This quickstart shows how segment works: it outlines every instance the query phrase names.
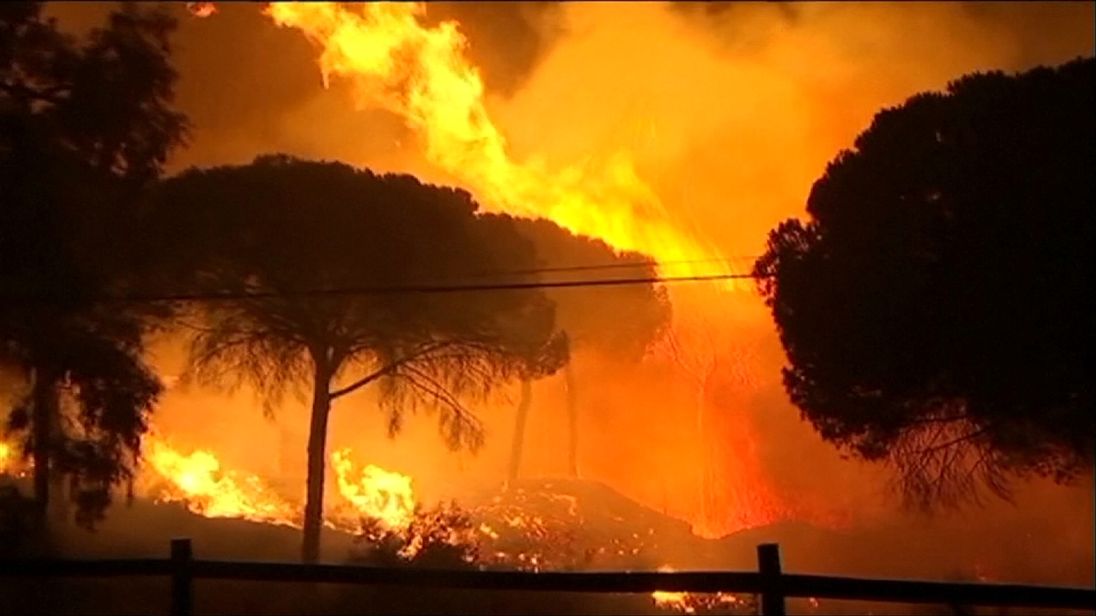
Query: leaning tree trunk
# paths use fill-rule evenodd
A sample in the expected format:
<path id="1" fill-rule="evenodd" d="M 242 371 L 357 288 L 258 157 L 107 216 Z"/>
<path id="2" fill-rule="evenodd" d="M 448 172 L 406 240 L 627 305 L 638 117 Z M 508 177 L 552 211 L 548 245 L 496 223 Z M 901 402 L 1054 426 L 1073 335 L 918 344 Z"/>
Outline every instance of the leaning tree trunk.
<path id="1" fill-rule="evenodd" d="M 303 530 L 302 560 L 307 563 L 315 563 L 319 558 L 322 521 L 326 447 L 326 435 L 331 402 L 329 389 L 332 371 L 320 358 L 314 358 L 315 364 L 314 386 L 307 454 L 307 488 Z"/>
<path id="2" fill-rule="evenodd" d="M 577 402 L 576 379 L 571 363 L 569 360 L 563 368 L 565 380 L 566 396 L 566 403 L 568 415 L 569 434 L 568 453 L 568 467 L 570 475 L 575 478 L 579 477 L 578 464 L 578 407 Z"/>
<path id="3" fill-rule="evenodd" d="M 523 450 L 525 428 L 532 397 L 531 383 L 530 379 L 522 379 L 521 383 L 520 396 L 515 422 L 508 472 L 508 486 L 513 484 L 517 479 L 520 467 Z"/>
<path id="4" fill-rule="evenodd" d="M 59 399 L 56 381 L 51 372 L 37 367 L 32 374 L 33 385 L 32 390 L 33 409 L 32 424 L 32 454 L 34 466 L 33 477 L 35 502 L 42 521 L 45 521 L 49 508 L 51 480 L 50 463 L 54 427 L 58 422 Z"/>

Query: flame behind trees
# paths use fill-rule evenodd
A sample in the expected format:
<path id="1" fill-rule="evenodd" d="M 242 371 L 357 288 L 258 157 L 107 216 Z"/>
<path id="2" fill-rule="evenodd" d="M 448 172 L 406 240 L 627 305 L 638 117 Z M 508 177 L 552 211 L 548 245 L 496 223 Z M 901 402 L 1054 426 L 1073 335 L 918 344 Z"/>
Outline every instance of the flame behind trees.
<path id="1" fill-rule="evenodd" d="M 546 294 L 556 307 L 557 327 L 567 336 L 572 356 L 563 368 L 568 426 L 567 467 L 572 477 L 579 476 L 579 384 L 581 367 L 575 364 L 580 352 L 590 351 L 617 361 L 621 369 L 642 359 L 651 345 L 669 326 L 671 308 L 665 288 L 651 284 L 631 284 L 616 286 L 577 287 L 546 290 Z M 654 277 L 656 265 L 650 258 L 638 253 L 615 251 L 603 241 L 571 233 L 548 220 L 512 219 L 519 231 L 533 242 L 541 267 L 549 268 L 580 267 L 565 274 L 568 280 L 612 277 L 637 278 Z M 511 482 L 516 479 L 521 455 L 524 421 L 529 409 L 531 389 L 523 383 L 516 421 L 509 476 Z M 617 269 L 615 275 L 596 267 L 601 265 Z"/>
<path id="2" fill-rule="evenodd" d="M 465 185 L 487 209 L 520 216 L 547 219 L 572 232 L 600 239 L 619 251 L 637 251 L 654 257 L 662 265 L 662 274 L 726 273 L 725 265 L 711 258 L 719 253 L 677 227 L 655 193 L 638 176 L 626 151 L 559 170 L 549 170 L 541 159 L 519 163 L 510 157 L 505 139 L 493 122 L 484 104 L 484 87 L 478 70 L 465 58 L 466 42 L 456 23 L 448 20 L 430 28 L 419 21 L 426 9 L 422 3 L 371 3 L 349 6 L 329 2 L 305 3 L 274 3 L 265 11 L 277 25 L 299 29 L 320 51 L 319 64 L 326 84 L 333 78 L 345 79 L 353 86 L 359 106 L 383 108 L 399 115 L 424 140 L 426 158 Z"/>
<path id="3" fill-rule="evenodd" d="M 249 380 L 274 403 L 284 394 L 311 388 L 312 406 L 308 451 L 308 474 L 302 555 L 307 562 L 318 558 L 326 452 L 326 432 L 332 401 L 375 383 L 392 435 L 400 429 L 403 414 L 421 405 L 438 412 L 439 428 L 450 447 L 478 448 L 483 438 L 480 422 L 463 401 L 469 396 L 483 398 L 492 388 L 520 374 L 554 373 L 567 358 L 566 339 L 555 334 L 554 307 L 539 291 L 530 289 L 487 294 L 357 293 L 309 295 L 300 292 L 460 280 L 478 272 L 535 266 L 533 250 L 506 219 L 475 217 L 476 205 L 466 192 L 423 185 L 410 176 L 379 176 L 335 163 L 312 163 L 281 156 L 266 156 L 247 166 L 193 170 L 164 183 L 153 220 L 159 261 L 174 280 L 187 280 L 205 292 L 260 293 L 259 298 L 205 303 L 201 311 L 205 321 L 192 342 L 190 379 L 231 388 Z"/>
<path id="4" fill-rule="evenodd" d="M 699 452 L 700 495 L 699 520 L 694 526 L 695 532 L 704 536 L 721 536 L 730 528 L 745 528 L 774 521 L 785 512 L 781 510 L 785 505 L 778 499 L 764 479 L 755 450 L 753 427 L 746 412 L 749 395 L 762 388 L 761 378 L 756 372 L 757 357 L 755 348 L 728 329 L 692 316 L 685 327 L 674 328 L 660 339 L 652 350 L 655 355 L 675 368 L 693 392 L 695 429 Z M 732 467 L 723 463 L 727 457 L 737 461 Z M 725 469 L 726 476 L 721 475 L 717 469 Z"/>

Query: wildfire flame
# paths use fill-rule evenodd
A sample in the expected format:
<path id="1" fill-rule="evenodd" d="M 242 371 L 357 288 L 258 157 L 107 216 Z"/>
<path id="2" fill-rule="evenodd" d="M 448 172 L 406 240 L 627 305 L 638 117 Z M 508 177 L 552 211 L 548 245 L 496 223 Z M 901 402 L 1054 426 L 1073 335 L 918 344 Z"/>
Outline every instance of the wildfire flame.
<path id="1" fill-rule="evenodd" d="M 354 464 L 350 458 L 351 449 L 345 448 L 333 453 L 331 457 L 332 466 L 336 473 L 337 484 L 340 495 L 360 515 L 377 520 L 390 530 L 404 530 L 410 526 L 415 510 L 415 499 L 412 487 L 412 481 L 409 476 L 389 471 L 371 464 L 365 466 L 356 481 L 352 479 Z"/>
<path id="2" fill-rule="evenodd" d="M 477 195 L 485 207 L 516 215 L 548 218 L 570 231 L 602 239 L 618 250 L 634 250 L 653 256 L 661 265 L 662 274 L 695 275 L 728 273 L 726 265 L 711 258 L 719 252 L 678 229 L 652 189 L 638 177 L 628 152 L 619 151 L 605 158 L 552 171 L 538 157 L 519 164 L 508 155 L 506 140 L 488 114 L 484 102 L 484 86 L 478 70 L 465 56 L 466 41 L 456 22 L 446 21 L 430 28 L 419 22 L 426 9 L 422 3 L 367 3 L 348 7 L 335 3 L 296 3 L 274 2 L 264 12 L 279 26 L 298 28 L 321 52 L 319 63 L 326 88 L 333 76 L 350 81 L 359 105 L 379 107 L 398 114 L 424 141 L 426 159 L 455 177 Z"/>
<path id="3" fill-rule="evenodd" d="M 325 88 L 336 78 L 350 85 L 358 106 L 384 109 L 399 116 L 421 141 L 425 159 L 474 193 L 486 209 L 523 216 L 546 218 L 571 231 L 602 239 L 617 250 L 635 250 L 655 258 L 662 276 L 725 274 L 733 270 L 715 249 L 689 232 L 667 210 L 654 190 L 638 175 L 630 153 L 622 149 L 605 156 L 594 156 L 567 166 L 550 168 L 543 155 L 518 161 L 512 156 L 505 136 L 488 112 L 482 75 L 466 54 L 467 41 L 454 20 L 426 25 L 427 4 L 373 2 L 360 4 L 272 2 L 263 10 L 276 26 L 296 29 L 318 49 L 318 64 Z M 331 457 L 339 493 L 325 522 L 330 526 L 351 526 L 351 517 L 360 514 L 395 528 L 406 527 L 415 507 L 408 478 L 406 486 L 388 482 L 393 492 L 376 492 L 387 478 L 366 467 L 360 480 L 349 479 L 352 464 L 341 451 Z M 703 524 L 718 518 L 719 524 L 703 534 L 722 535 L 733 516 L 708 511 Z M 710 306 L 711 294 L 692 299 L 675 294 L 673 302 Z M 749 281 L 727 282 L 720 289 L 750 289 Z M 753 505 L 744 506 L 740 517 L 756 518 Z M 212 13 L 196 5 L 212 3 L 192 3 L 192 13 Z M 682 327 L 676 315 L 689 310 L 675 310 L 675 330 Z"/>
<path id="4" fill-rule="evenodd" d="M 141 481 L 145 491 L 159 502 L 182 502 L 191 512 L 207 517 L 225 517 L 302 528 L 302 506 L 278 493 L 257 475 L 224 469 L 216 454 L 207 450 L 196 450 L 188 454 L 181 453 L 155 432 L 146 439 L 144 456 L 146 461 Z M 352 477 L 354 465 L 349 448 L 332 453 L 331 463 L 336 473 L 338 498 L 326 511 L 324 522 L 327 527 L 357 533 L 363 519 L 376 520 L 387 530 L 405 531 L 411 523 L 415 510 L 415 500 L 410 477 L 372 465 L 365 466 L 357 478 Z"/>
<path id="5" fill-rule="evenodd" d="M 300 516 L 297 508 L 269 489 L 258 476 L 231 471 L 223 471 L 219 460 L 211 451 L 197 450 L 188 455 L 178 452 L 156 435 L 146 439 L 145 457 L 148 467 L 156 476 L 150 480 L 158 501 L 182 501 L 190 511 L 208 517 L 230 517 L 271 524 L 300 527 Z"/>
<path id="6" fill-rule="evenodd" d="M 727 263 L 710 258 L 718 252 L 680 228 L 653 191 L 638 175 L 627 151 L 557 169 L 549 169 L 541 157 L 518 162 L 509 154 L 506 139 L 486 110 L 482 77 L 464 53 L 467 43 L 456 22 L 448 21 L 429 27 L 421 23 L 427 7 L 421 3 L 367 3 L 349 7 L 334 3 L 272 3 L 264 11 L 278 26 L 296 28 L 320 50 L 319 63 L 325 86 L 335 77 L 351 83 L 360 106 L 379 107 L 398 114 L 422 139 L 427 159 L 474 191 L 486 208 L 518 215 L 547 218 L 574 232 L 599 238 L 618 249 L 639 251 L 657 259 L 662 275 L 696 275 L 729 273 Z M 182 501 L 192 512 L 211 517 L 236 517 L 254 521 L 299 527 L 301 520 L 299 499 L 287 498 L 257 476 L 224 469 L 219 459 L 207 449 L 182 454 L 156 435 L 146 439 L 147 475 L 159 485 L 148 493 L 161 500 Z M 335 480 L 324 522 L 329 527 L 356 531 L 362 518 L 380 521 L 389 531 L 408 529 L 417 506 L 409 477 L 366 464 L 355 478 L 355 466 L 348 450 L 339 450 L 330 457 Z M 190 2 L 186 9 L 197 18 L 209 17 L 218 11 L 212 2 Z M 530 534 L 538 527 L 535 518 L 512 516 L 504 524 Z M 11 472 L 11 446 L 0 448 L 0 472 Z M 751 517 L 755 506 L 741 507 Z M 722 526 L 707 534 L 726 532 Z"/>

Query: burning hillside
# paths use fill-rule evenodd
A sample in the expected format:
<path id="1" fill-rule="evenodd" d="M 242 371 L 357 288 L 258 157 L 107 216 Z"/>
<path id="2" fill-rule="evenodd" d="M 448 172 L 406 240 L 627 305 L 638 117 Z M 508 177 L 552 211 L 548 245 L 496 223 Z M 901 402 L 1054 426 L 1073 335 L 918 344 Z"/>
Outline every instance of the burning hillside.
<path id="1" fill-rule="evenodd" d="M 524 481 L 500 491 L 485 491 L 463 503 L 431 507 L 417 501 L 411 477 L 370 465 L 358 465 L 347 448 L 332 453 L 331 466 L 337 478 L 324 523 L 330 529 L 361 537 L 365 543 L 398 542 L 400 557 L 414 560 L 423 543 L 438 542 L 464 547 L 475 557 L 477 566 L 541 570 L 655 568 L 668 546 L 696 540 L 687 524 L 641 507 L 601 484 L 576 480 Z M 201 449 L 182 454 L 157 437 L 147 447 L 145 470 L 138 481 L 138 493 L 155 502 L 178 502 L 193 513 L 210 518 L 231 518 L 300 529 L 302 503 L 284 496 L 256 475 L 223 469 L 215 454 Z"/>
<path id="2" fill-rule="evenodd" d="M 354 461 L 352 452 L 338 450 L 331 460 L 338 476 L 325 521 L 324 550 L 328 560 L 392 566 L 465 567 L 535 571 L 564 570 L 756 570 L 756 544 L 776 541 L 782 546 L 787 570 L 895 577 L 930 577 L 941 565 L 952 572 L 950 579 L 987 581 L 1072 579 L 1081 584 L 1082 561 L 1057 556 L 1020 565 L 1009 547 L 994 542 L 994 528 L 973 529 L 964 525 L 928 527 L 916 532 L 902 526 L 880 525 L 835 531 L 801 523 L 783 523 L 742 531 L 717 540 L 698 537 L 685 522 L 654 511 L 597 482 L 565 479 L 524 480 L 507 488 L 483 490 L 459 502 L 426 504 L 416 498 L 411 477 Z M 224 468 L 210 451 L 176 450 L 156 438 L 151 440 L 133 504 L 116 506 L 94 533 L 60 528 L 65 551 L 78 556 L 134 555 L 163 556 L 166 536 L 190 536 L 203 558 L 291 560 L 298 554 L 301 503 L 259 476 Z M 655 592 L 646 603 L 651 609 L 690 614 L 755 614 L 754 597 L 744 595 Z M 809 613 L 859 613 L 863 606 L 803 600 L 796 609 Z M 5 480 L 25 481 L 27 467 L 19 463 L 9 466 Z M 957 546 L 970 543 L 973 547 L 941 553 L 940 545 Z M 892 546 L 885 554 L 871 546 Z M 630 614 L 644 611 L 632 603 Z M 1036 552 L 1021 550 L 1028 557 Z"/>
<path id="3" fill-rule="evenodd" d="M 146 444 L 146 469 L 138 481 L 140 491 L 147 497 L 158 502 L 181 502 L 193 513 L 212 518 L 237 518 L 260 523 L 302 528 L 301 504 L 275 490 L 269 482 L 256 475 L 223 468 L 215 453 L 200 449 L 185 454 L 173 449 L 163 437 L 153 436 Z M 402 532 L 410 527 L 417 506 L 412 488 L 412 478 L 368 464 L 358 469 L 348 448 L 331 453 L 330 462 L 335 474 L 339 500 L 333 503 L 323 522 L 330 528 L 351 533 L 360 533 L 363 519 L 380 524 L 383 529 Z"/>

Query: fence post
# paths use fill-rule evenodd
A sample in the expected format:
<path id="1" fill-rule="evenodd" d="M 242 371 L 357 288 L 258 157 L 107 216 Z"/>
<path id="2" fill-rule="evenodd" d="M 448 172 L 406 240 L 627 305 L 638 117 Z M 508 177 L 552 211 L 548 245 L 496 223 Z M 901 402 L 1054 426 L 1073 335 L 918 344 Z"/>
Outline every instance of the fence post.
<path id="1" fill-rule="evenodd" d="M 759 568 L 762 579 L 761 612 L 762 616 L 786 616 L 785 601 L 782 589 L 780 553 L 778 544 L 772 543 L 770 544 L 758 544 L 757 549 Z"/>
<path id="2" fill-rule="evenodd" d="M 192 549 L 190 538 L 171 539 L 170 550 L 172 566 L 171 583 L 171 607 L 170 612 L 171 616 L 193 616 L 193 588 L 191 567 Z"/>

